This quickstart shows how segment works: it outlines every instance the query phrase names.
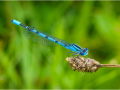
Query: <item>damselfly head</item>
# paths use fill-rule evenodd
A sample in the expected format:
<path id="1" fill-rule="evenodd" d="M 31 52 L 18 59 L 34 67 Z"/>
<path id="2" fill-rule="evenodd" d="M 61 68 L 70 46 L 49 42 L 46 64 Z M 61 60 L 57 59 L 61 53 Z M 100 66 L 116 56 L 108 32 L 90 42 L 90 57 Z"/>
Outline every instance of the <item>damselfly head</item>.
<path id="1" fill-rule="evenodd" d="M 88 48 L 84 48 L 83 52 L 88 52 Z"/>
<path id="2" fill-rule="evenodd" d="M 88 55 L 88 48 L 84 48 L 82 52 L 80 52 L 80 55 Z"/>

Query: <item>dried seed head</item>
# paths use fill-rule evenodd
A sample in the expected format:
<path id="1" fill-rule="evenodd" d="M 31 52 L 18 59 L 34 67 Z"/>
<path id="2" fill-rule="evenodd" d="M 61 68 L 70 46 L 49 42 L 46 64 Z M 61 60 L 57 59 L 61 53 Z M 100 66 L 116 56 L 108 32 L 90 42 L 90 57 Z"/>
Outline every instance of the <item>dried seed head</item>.
<path id="1" fill-rule="evenodd" d="M 90 72 L 91 73 L 96 71 L 101 67 L 107 67 L 120 68 L 120 65 L 114 64 L 101 64 L 97 61 L 94 60 L 94 59 L 79 57 L 68 57 L 67 56 L 66 61 L 69 62 L 70 67 L 75 71 L 76 70 L 84 72 Z"/>
<path id="2" fill-rule="evenodd" d="M 79 57 L 73 57 L 75 58 L 71 57 L 67 57 L 66 60 L 67 61 L 68 61 L 71 68 L 75 71 L 76 70 L 84 72 L 92 72 L 90 73 L 97 71 L 100 66 L 101 68 L 101 64 L 97 61 L 94 60 L 94 59 Z"/>

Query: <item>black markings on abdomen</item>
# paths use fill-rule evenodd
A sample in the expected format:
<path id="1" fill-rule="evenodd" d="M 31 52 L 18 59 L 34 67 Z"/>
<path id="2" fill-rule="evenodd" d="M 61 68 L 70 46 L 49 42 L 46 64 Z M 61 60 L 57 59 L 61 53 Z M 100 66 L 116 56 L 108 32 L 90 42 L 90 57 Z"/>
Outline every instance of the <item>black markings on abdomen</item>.
<path id="1" fill-rule="evenodd" d="M 45 36 L 45 38 L 48 38 L 48 36 Z"/>
<path id="2" fill-rule="evenodd" d="M 58 41 L 55 41 L 55 43 L 58 43 Z"/>
<path id="3" fill-rule="evenodd" d="M 68 45 L 64 44 L 65 47 Z"/>
<path id="4" fill-rule="evenodd" d="M 21 23 L 20 26 L 25 27 L 26 29 L 27 26 Z"/>
<path id="5" fill-rule="evenodd" d="M 40 32 L 36 31 L 37 34 Z"/>

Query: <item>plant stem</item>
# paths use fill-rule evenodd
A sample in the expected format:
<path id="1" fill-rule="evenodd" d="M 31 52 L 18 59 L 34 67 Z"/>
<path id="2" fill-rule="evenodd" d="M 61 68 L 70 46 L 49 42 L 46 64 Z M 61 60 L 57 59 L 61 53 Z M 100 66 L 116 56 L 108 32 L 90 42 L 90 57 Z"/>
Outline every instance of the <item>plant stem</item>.
<path id="1" fill-rule="evenodd" d="M 120 68 L 120 65 L 114 64 L 100 64 L 102 68 L 103 67 L 109 67 Z"/>

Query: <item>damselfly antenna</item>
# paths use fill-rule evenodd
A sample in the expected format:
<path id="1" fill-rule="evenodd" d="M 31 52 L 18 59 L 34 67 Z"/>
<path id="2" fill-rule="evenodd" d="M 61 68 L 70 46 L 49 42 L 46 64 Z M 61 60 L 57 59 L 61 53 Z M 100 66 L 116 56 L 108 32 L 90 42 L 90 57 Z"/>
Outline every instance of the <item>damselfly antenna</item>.
<path id="1" fill-rule="evenodd" d="M 87 56 L 90 58 L 93 58 L 88 55 Z"/>

